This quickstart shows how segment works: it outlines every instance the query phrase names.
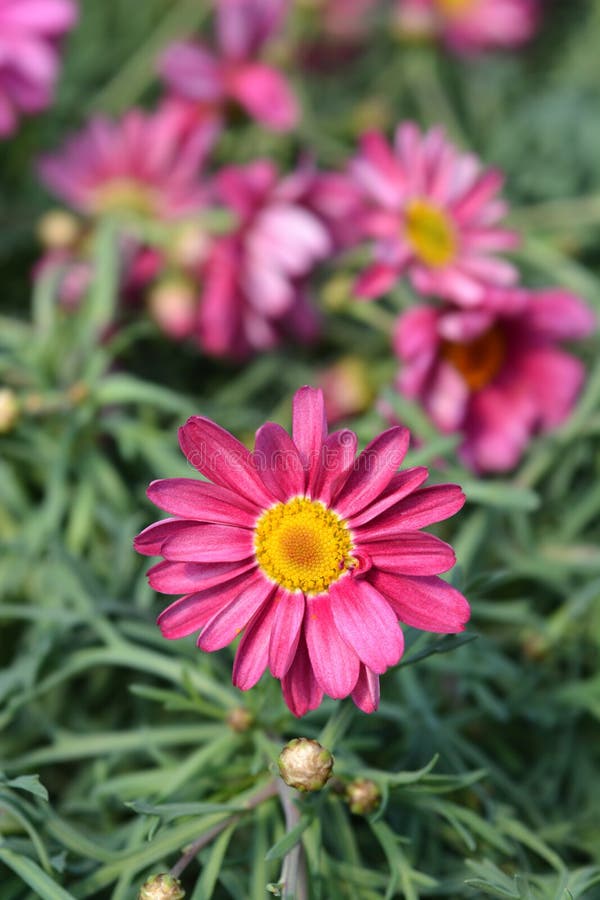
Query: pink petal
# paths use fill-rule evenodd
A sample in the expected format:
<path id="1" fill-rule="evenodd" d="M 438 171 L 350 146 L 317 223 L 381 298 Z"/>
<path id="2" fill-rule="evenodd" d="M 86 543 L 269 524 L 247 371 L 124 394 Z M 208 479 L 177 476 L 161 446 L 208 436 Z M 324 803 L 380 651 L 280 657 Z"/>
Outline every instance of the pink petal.
<path id="1" fill-rule="evenodd" d="M 366 581 L 347 576 L 330 586 L 329 594 L 333 621 L 342 638 L 356 653 L 360 660 L 374 672 L 378 674 L 385 672 L 388 667 L 397 663 L 403 652 L 403 637 L 394 612 L 387 601 Z"/>
<path id="2" fill-rule="evenodd" d="M 179 440 L 181 448 L 191 465 L 208 479 L 241 495 L 257 505 L 271 505 L 273 498 L 268 494 L 258 473 L 255 468 L 250 451 L 227 431 L 205 417 L 193 416 L 179 430 Z"/>
<path id="3" fill-rule="evenodd" d="M 260 607 L 267 602 L 275 590 L 274 586 L 265 579 L 259 572 L 255 577 L 244 576 L 246 582 L 241 592 L 225 606 L 220 609 L 207 624 L 197 642 L 199 648 L 209 653 L 223 648 L 233 641 L 241 632 Z"/>
<path id="4" fill-rule="evenodd" d="M 275 599 L 275 614 L 270 637 L 269 658 L 270 670 L 274 677 L 281 678 L 286 675 L 295 657 L 300 637 L 305 608 L 305 601 L 303 593 L 290 593 L 280 588 Z"/>
<path id="5" fill-rule="evenodd" d="M 177 600 L 161 613 L 156 622 L 165 638 L 176 639 L 185 636 L 204 627 L 218 611 L 222 610 L 243 591 L 251 578 L 245 575 L 241 575 L 225 585 L 221 584 L 209 589 L 192 593 Z"/>
<path id="6" fill-rule="evenodd" d="M 354 689 L 359 673 L 359 657 L 341 637 L 335 625 L 332 615 L 330 599 L 329 595 L 321 595 L 307 599 L 307 608 L 305 624 L 305 633 L 310 660 L 316 678 L 324 692 L 335 699 L 346 697 Z"/>
<path id="7" fill-rule="evenodd" d="M 272 423 L 266 423 L 257 432 L 253 457 L 255 465 L 267 489 L 273 496 L 285 501 L 294 496 L 303 494 L 304 490 L 305 474 L 298 450 L 288 433 L 279 425 Z"/>
<path id="8" fill-rule="evenodd" d="M 456 633 L 462 631 L 470 616 L 470 608 L 465 598 L 457 590 L 437 576 L 407 577 L 374 570 L 368 576 L 376 588 L 389 602 L 402 622 L 412 627 L 438 633 Z"/>
<path id="9" fill-rule="evenodd" d="M 160 508 L 178 517 L 207 522 L 228 524 L 253 528 L 259 511 L 237 494 L 230 490 L 211 483 L 185 478 L 173 478 L 153 481 L 147 490 L 148 498 Z"/>
<path id="10" fill-rule="evenodd" d="M 227 75 L 228 88 L 233 98 L 253 117 L 275 131 L 287 131 L 295 127 L 300 117 L 300 112 L 296 98 L 283 75 L 268 65 L 256 61 L 239 65 Z"/>
<path id="11" fill-rule="evenodd" d="M 348 521 L 352 528 L 362 525 L 379 515 L 421 486 L 428 476 L 428 470 L 424 467 L 414 467 L 402 471 L 394 475 L 385 491 L 372 503 L 356 515 L 351 516 Z"/>
<path id="12" fill-rule="evenodd" d="M 554 347 L 541 347 L 530 350 L 520 364 L 520 371 L 529 379 L 530 391 L 537 401 L 541 426 L 548 429 L 557 427 L 568 417 L 574 406 L 585 377 L 585 370 L 581 361 L 559 349 Z"/>
<path id="13" fill-rule="evenodd" d="M 453 210 L 455 216 L 461 223 L 477 214 L 481 208 L 497 193 L 501 190 L 504 180 L 502 173 L 498 170 L 488 169 L 482 176 L 478 178 L 471 189 L 454 205 Z"/>
<path id="14" fill-rule="evenodd" d="M 299 452 L 307 476 L 307 485 L 311 484 L 320 462 L 323 444 L 327 437 L 327 424 L 323 394 L 321 390 L 306 386 L 301 388 L 295 393 L 293 401 L 293 417 L 292 432 L 293 440 Z"/>
<path id="15" fill-rule="evenodd" d="M 292 713 L 298 717 L 305 715 L 308 711 L 317 708 L 321 703 L 323 696 L 323 692 L 315 677 L 311 664 L 304 635 L 301 631 L 298 647 L 293 661 L 287 673 L 282 679 L 282 688 L 284 699 Z"/>
<path id="16" fill-rule="evenodd" d="M 587 337 L 593 331 L 596 324 L 596 320 L 593 312 L 581 298 L 569 292 L 559 289 L 546 289 L 530 293 L 528 305 L 525 318 L 529 326 L 547 340 L 576 339 Z"/>
<path id="17" fill-rule="evenodd" d="M 134 549 L 142 555 L 153 556 L 161 555 L 163 543 L 169 538 L 193 525 L 193 522 L 176 518 L 168 518 L 152 524 L 146 528 L 134 538 Z"/>
<path id="18" fill-rule="evenodd" d="M 377 298 L 388 292 L 397 282 L 401 274 L 396 267 L 380 263 L 375 263 L 363 272 L 359 277 L 354 286 L 354 294 L 358 297 L 368 299 Z"/>
<path id="19" fill-rule="evenodd" d="M 461 509 L 466 499 L 459 485 L 445 484 L 422 488 L 412 494 L 374 520 L 356 530 L 358 542 L 393 538 L 409 531 L 415 531 L 430 524 L 441 521 L 453 515 Z"/>
<path id="20" fill-rule="evenodd" d="M 405 456 L 409 444 L 410 434 L 406 428 L 396 426 L 387 430 L 374 439 L 358 457 L 351 473 L 337 497 L 334 498 L 335 510 L 343 518 L 347 518 L 362 510 L 375 499 L 388 485 Z"/>
<path id="21" fill-rule="evenodd" d="M 203 590 L 222 584 L 256 567 L 255 559 L 244 562 L 209 563 L 205 564 L 199 563 L 163 561 L 152 567 L 147 574 L 150 586 L 156 591 L 169 594 L 180 594 Z"/>
<path id="22" fill-rule="evenodd" d="M 426 400 L 426 408 L 431 418 L 442 432 L 450 433 L 461 428 L 464 420 L 471 394 L 468 386 L 462 375 L 449 363 L 443 360 L 438 363 L 431 380 Z"/>
<path id="23" fill-rule="evenodd" d="M 415 532 L 407 532 L 394 540 L 369 542 L 367 551 L 374 568 L 378 568 L 389 572 L 410 575 L 436 575 L 449 570 L 457 561 L 452 547 L 435 536 L 427 533 Z"/>
<path id="24" fill-rule="evenodd" d="M 420 356 L 424 353 L 430 353 L 437 345 L 439 341 L 438 334 L 438 324 L 439 312 L 433 307 L 423 306 L 413 307 L 400 315 L 396 324 L 393 341 L 396 354 L 403 360 L 411 360 Z"/>
<path id="25" fill-rule="evenodd" d="M 242 690 L 249 690 L 258 682 L 264 672 L 267 665 L 269 653 L 269 643 L 275 611 L 275 604 L 271 601 L 260 607 L 246 627 L 235 656 L 232 677 L 233 684 Z"/>
<path id="26" fill-rule="evenodd" d="M 346 479 L 354 462 L 357 445 L 356 435 L 351 430 L 341 430 L 330 435 L 323 445 L 321 454 L 320 467 L 315 480 L 312 496 L 327 505 Z"/>
<path id="27" fill-rule="evenodd" d="M 230 562 L 246 559 L 254 554 L 253 534 L 250 530 L 231 526 L 200 523 L 187 523 L 187 528 L 177 528 L 177 532 L 163 542 L 161 552 L 166 560 L 178 562 Z"/>
<path id="28" fill-rule="evenodd" d="M 166 48 L 159 61 L 159 72 L 171 88 L 188 99 L 203 102 L 214 102 L 220 100 L 223 94 L 223 81 L 219 64 L 215 56 L 201 45 L 190 41 L 174 42 Z"/>
<path id="29" fill-rule="evenodd" d="M 379 703 L 379 677 L 363 665 L 361 665 L 357 683 L 352 693 L 352 698 L 357 707 L 367 714 L 371 713 L 377 710 Z"/>

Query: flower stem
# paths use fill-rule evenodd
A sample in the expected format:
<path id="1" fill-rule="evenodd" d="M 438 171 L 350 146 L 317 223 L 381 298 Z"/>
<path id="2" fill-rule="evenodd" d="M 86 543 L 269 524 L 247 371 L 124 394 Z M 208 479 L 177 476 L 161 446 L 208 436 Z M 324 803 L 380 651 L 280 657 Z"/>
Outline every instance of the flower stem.
<path id="1" fill-rule="evenodd" d="M 282 900 L 308 900 L 308 888 L 305 855 L 300 839 L 285 856 L 283 862 L 279 881 L 283 886 Z M 293 791 L 279 778 L 276 787 L 285 816 L 287 832 L 291 831 L 300 821 L 300 812 L 294 800 Z"/>
<path id="2" fill-rule="evenodd" d="M 237 813 L 226 818 L 222 821 L 204 832 L 188 847 L 179 860 L 171 869 L 169 874 L 177 879 L 203 847 L 208 844 L 224 830 L 241 819 L 244 813 Z M 266 783 L 258 792 L 247 799 L 244 804 L 247 810 L 254 809 L 266 800 L 276 795 L 279 787 L 274 779 Z"/>

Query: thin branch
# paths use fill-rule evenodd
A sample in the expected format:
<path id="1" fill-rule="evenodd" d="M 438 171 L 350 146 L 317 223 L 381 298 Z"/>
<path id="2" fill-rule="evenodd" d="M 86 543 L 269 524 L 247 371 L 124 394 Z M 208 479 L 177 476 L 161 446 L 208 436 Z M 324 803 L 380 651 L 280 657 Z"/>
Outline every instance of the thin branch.
<path id="1" fill-rule="evenodd" d="M 298 841 L 284 857 L 279 882 L 283 884 L 283 892 L 282 897 L 286 900 L 308 900 L 308 887 L 305 854 L 300 838 Z M 278 778 L 276 787 L 285 816 L 287 832 L 291 831 L 298 823 L 300 819 L 300 812 L 294 800 L 294 795 L 292 791 L 282 780 Z"/>

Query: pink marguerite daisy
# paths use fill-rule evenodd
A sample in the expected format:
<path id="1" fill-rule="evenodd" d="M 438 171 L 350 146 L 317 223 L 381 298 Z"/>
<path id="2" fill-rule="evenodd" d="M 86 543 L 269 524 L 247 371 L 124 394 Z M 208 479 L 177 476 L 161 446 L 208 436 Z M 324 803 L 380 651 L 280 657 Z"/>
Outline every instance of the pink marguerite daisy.
<path id="1" fill-rule="evenodd" d="M 74 209 L 88 215 L 115 214 L 171 219 L 191 214 L 206 206 L 206 189 L 199 177 L 199 172 L 214 140 L 215 130 L 213 125 L 193 126 L 184 107 L 176 102 L 165 102 L 152 114 L 138 109 L 129 110 L 120 121 L 112 121 L 102 116 L 94 117 L 83 130 L 68 140 L 64 148 L 55 154 L 43 157 L 39 164 L 40 175 L 47 187 Z"/>
<path id="2" fill-rule="evenodd" d="M 370 204 L 363 218 L 363 233 L 375 240 L 374 252 L 376 261 L 358 280 L 356 291 L 359 296 L 369 298 L 378 296 L 390 289 L 403 274 L 407 274 L 416 290 L 426 296 L 437 296 L 470 307 L 482 304 L 490 287 L 506 287 L 516 283 L 519 274 L 510 263 L 494 254 L 513 249 L 518 243 L 517 234 L 499 226 L 507 205 L 497 196 L 504 180 L 498 170 L 483 168 L 476 156 L 460 152 L 446 140 L 442 128 L 433 128 L 423 136 L 415 124 L 406 121 L 397 128 L 393 149 L 379 132 L 363 136 L 360 155 L 351 162 L 351 171 L 363 189 Z"/>
<path id="3" fill-rule="evenodd" d="M 437 575 L 451 568 L 456 559 L 450 545 L 419 529 L 457 513 L 465 499 L 458 485 L 422 486 L 429 473 L 422 466 L 398 472 L 409 442 L 408 430 L 394 426 L 375 439 L 356 459 L 357 437 L 347 429 L 328 435 L 322 392 L 305 386 L 294 397 L 292 437 L 281 426 L 268 422 L 258 430 L 253 453 L 212 421 L 196 415 L 180 429 L 180 445 L 190 464 L 209 480 L 167 479 L 151 483 L 148 497 L 172 516 L 146 528 L 135 540 L 138 552 L 165 557 L 149 571 L 150 584 L 158 591 L 183 595 L 158 616 L 162 635 L 173 640 L 201 630 L 198 646 L 209 653 L 225 647 L 241 634 L 233 669 L 233 683 L 244 691 L 254 686 L 267 668 L 281 681 L 284 698 L 292 712 L 299 716 L 318 706 L 324 694 L 337 699 L 349 695 L 365 713 L 378 708 L 379 675 L 398 662 L 404 649 L 401 623 L 434 632 L 461 632 L 470 614 L 466 599 Z"/>
<path id="4" fill-rule="evenodd" d="M 41 111 L 50 104 L 59 72 L 60 61 L 59 50 L 60 39 L 74 26 L 77 19 L 77 7 L 74 0 L 0 0 L 0 138 L 14 133 L 20 114 L 30 115 Z"/>
<path id="5" fill-rule="evenodd" d="M 275 68 L 261 61 L 258 56 L 263 46 L 280 28 L 289 8 L 288 0 L 218 0 L 216 11 L 216 53 L 196 41 L 178 41 L 168 47 L 159 61 L 159 70 L 169 89 L 177 96 L 195 105 L 199 118 L 220 122 L 227 105 L 233 102 L 266 127 L 276 131 L 287 131 L 295 126 L 299 117 L 298 103 L 294 94 L 283 75 Z"/>
<path id="6" fill-rule="evenodd" d="M 558 346 L 558 342 L 585 337 L 594 328 L 594 317 L 590 310 L 579 298 L 559 289 L 533 291 L 513 289 L 491 292 L 486 309 L 469 311 L 451 307 L 437 308 L 416 306 L 400 316 L 395 333 L 395 350 L 403 365 L 398 380 L 398 388 L 406 397 L 419 400 L 439 429 L 446 433 L 462 432 L 464 438 L 459 451 L 463 461 L 476 471 L 505 471 L 516 464 L 536 431 L 557 428 L 571 412 L 584 378 L 584 369 L 581 362 Z"/>
<path id="7" fill-rule="evenodd" d="M 500 49 L 518 47 L 530 39 L 536 31 L 540 16 L 539 0 L 397 0 L 396 17 L 401 33 L 411 36 L 439 37 L 452 50 L 460 54 L 469 55 L 490 49 Z"/>

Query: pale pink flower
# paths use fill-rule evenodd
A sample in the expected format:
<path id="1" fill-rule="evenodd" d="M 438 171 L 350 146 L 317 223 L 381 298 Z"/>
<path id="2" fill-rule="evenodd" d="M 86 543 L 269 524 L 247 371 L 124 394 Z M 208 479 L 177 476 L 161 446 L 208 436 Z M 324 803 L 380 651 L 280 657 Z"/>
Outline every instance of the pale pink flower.
<path id="1" fill-rule="evenodd" d="M 440 38 L 452 50 L 460 54 L 469 55 L 490 49 L 518 47 L 531 38 L 537 29 L 540 15 L 539 0 L 397 0 L 395 16 L 401 32 L 408 36 Z"/>
<path id="2" fill-rule="evenodd" d="M 355 293 L 367 299 L 387 292 L 403 274 L 407 275 L 416 291 L 426 296 L 438 296 L 472 308 L 482 303 L 490 287 L 511 286 L 519 276 L 513 265 L 494 254 L 515 248 L 518 242 L 516 234 L 499 226 L 507 205 L 498 196 L 504 178 L 496 169 L 483 169 L 476 156 L 459 151 L 447 141 L 441 128 L 434 128 L 423 135 L 414 123 L 406 122 L 398 127 L 393 148 L 378 132 L 363 136 L 360 153 L 351 164 L 351 171 L 371 203 L 363 219 L 364 234 L 375 239 L 374 251 L 376 262 L 361 275 Z"/>
<path id="3" fill-rule="evenodd" d="M 266 127 L 276 131 L 287 131 L 295 126 L 299 117 L 299 108 L 294 94 L 283 75 L 276 69 L 260 60 L 258 56 L 264 45 L 280 27 L 290 5 L 285 0 L 220 0 L 217 4 L 216 33 L 217 52 L 196 41 L 180 41 L 169 46 L 159 60 L 159 70 L 167 85 L 176 95 L 196 105 L 199 117 L 220 121 L 226 105 L 233 102 Z"/>
<path id="4" fill-rule="evenodd" d="M 464 462 L 476 471 L 506 471 L 516 464 L 535 433 L 556 428 L 570 415 L 584 378 L 584 368 L 580 361 L 560 348 L 558 342 L 585 337 L 593 329 L 594 318 L 590 310 L 579 298 L 559 289 L 531 291 L 514 289 L 491 292 L 487 309 L 469 311 L 448 307 L 438 309 L 426 306 L 414 307 L 400 316 L 394 339 L 395 350 L 402 364 L 397 387 L 407 397 L 418 400 L 441 431 L 447 433 L 461 432 L 464 437 L 459 452 Z"/>
<path id="5" fill-rule="evenodd" d="M 215 137 L 213 125 L 191 127 L 185 108 L 175 102 L 165 102 L 154 112 L 150 113 L 137 109 L 130 110 L 117 122 L 101 116 L 94 117 L 82 132 L 70 138 L 59 153 L 43 157 L 39 165 L 40 176 L 48 188 L 70 206 L 80 212 L 94 216 L 103 214 L 132 215 L 152 218 L 171 219 L 194 213 L 206 205 L 206 189 L 199 177 L 200 170 Z"/>
<path id="6" fill-rule="evenodd" d="M 77 7 L 74 0 L 0 0 L 0 138 L 15 132 L 20 114 L 30 115 L 45 109 L 51 102 L 60 68 L 59 41 L 73 27 L 77 19 Z"/>
<path id="7" fill-rule="evenodd" d="M 237 221 L 234 232 L 215 239 L 207 251 L 207 260 L 203 269 L 199 316 L 199 342 L 211 354 L 242 357 L 250 352 L 271 347 L 277 343 L 284 329 L 298 338 L 308 338 L 315 334 L 316 318 L 309 304 L 305 285 L 306 277 L 318 263 L 332 253 L 333 241 L 324 223 L 304 204 L 303 199 L 312 176 L 299 171 L 280 179 L 271 160 L 259 160 L 244 166 L 228 166 L 215 176 L 216 196 L 235 214 Z"/>
<path id="8" fill-rule="evenodd" d="M 457 513 L 465 499 L 458 485 L 422 486 L 429 473 L 422 466 L 398 472 L 410 437 L 405 428 L 393 427 L 374 439 L 356 459 L 357 438 L 350 430 L 328 435 L 322 393 L 305 386 L 294 397 L 292 437 L 281 426 L 268 422 L 258 430 L 253 453 L 211 420 L 195 415 L 180 430 L 180 445 L 190 464 L 209 480 L 168 479 L 151 483 L 148 493 L 153 502 L 172 516 L 145 529 L 135 540 L 138 552 L 165 557 L 149 571 L 151 587 L 163 593 L 183 594 L 158 617 L 163 636 L 174 640 L 201 630 L 198 646 L 209 653 L 225 647 L 241 634 L 233 668 L 233 683 L 244 691 L 254 686 L 267 668 L 281 681 L 285 702 L 296 716 L 318 707 L 324 694 L 338 699 L 349 695 L 365 713 L 377 709 L 379 697 L 379 675 L 398 662 L 403 652 L 403 636 L 397 620 L 416 628 L 443 633 L 461 631 L 470 614 L 466 599 L 437 575 L 451 568 L 456 560 L 450 545 L 419 529 Z"/>
<path id="9" fill-rule="evenodd" d="M 348 41 L 363 38 L 368 31 L 370 23 L 377 6 L 380 4 L 380 0 L 324 0 L 322 13 L 323 27 L 327 34 L 339 40 Z"/>

